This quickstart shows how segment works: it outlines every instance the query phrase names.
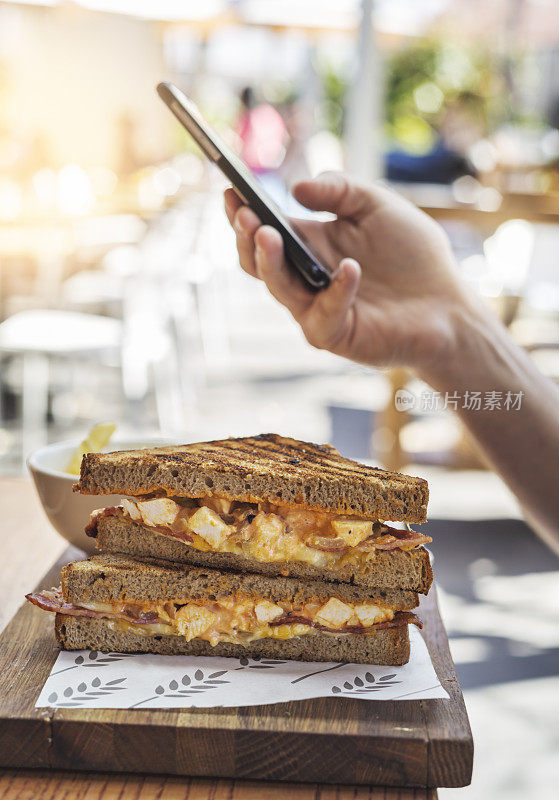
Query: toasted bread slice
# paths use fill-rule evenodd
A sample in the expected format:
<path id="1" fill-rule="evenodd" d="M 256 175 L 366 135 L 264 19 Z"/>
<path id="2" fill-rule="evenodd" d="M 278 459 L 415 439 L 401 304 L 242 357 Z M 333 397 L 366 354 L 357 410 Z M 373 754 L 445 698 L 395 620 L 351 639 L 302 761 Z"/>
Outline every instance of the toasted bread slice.
<path id="1" fill-rule="evenodd" d="M 249 556 L 223 552 L 201 551 L 183 541 L 164 535 L 137 522 L 117 516 L 100 516 L 97 520 L 97 549 L 103 553 L 119 553 L 143 559 L 224 570 L 248 571 L 268 576 L 288 575 L 292 578 L 340 582 L 354 585 L 374 593 L 377 588 L 390 589 L 403 589 L 427 594 L 433 580 L 433 576 L 428 553 L 423 547 L 407 550 L 377 551 L 374 560 L 367 561 L 362 569 L 348 563 L 340 567 L 326 569 L 306 563 L 294 561 L 260 561 Z"/>
<path id="2" fill-rule="evenodd" d="M 262 434 L 258 436 L 159 448 L 102 454 L 90 453 L 83 457 L 80 478 L 74 489 L 84 494 L 117 494 L 141 496 L 157 493 L 181 497 L 202 497 L 214 495 L 228 499 L 249 502 L 268 502 L 287 505 L 302 505 L 313 510 L 378 518 L 384 520 L 425 522 L 429 488 L 425 480 L 363 465 L 343 457 L 331 446 L 303 442 L 273 434 Z"/>
<path id="3" fill-rule="evenodd" d="M 67 650 L 81 650 L 86 649 L 104 652 L 133 653 L 157 653 L 168 655 L 222 656 L 235 658 L 258 657 L 323 662 L 340 662 L 388 665 L 404 665 L 409 659 L 410 648 L 408 626 L 378 630 L 371 634 L 337 636 L 332 634 L 316 633 L 311 636 L 300 636 L 287 640 L 265 638 L 244 645 L 222 642 L 213 647 L 206 641 L 196 638 L 188 642 L 184 637 L 171 635 L 146 636 L 128 631 L 113 630 L 106 619 L 79 617 L 56 614 L 55 623 L 56 637 L 60 647 Z"/>
<path id="4" fill-rule="evenodd" d="M 244 574 L 189 567 L 164 566 L 151 561 L 143 561 L 120 555 L 98 555 L 85 560 L 68 564 L 62 569 L 62 592 L 65 600 L 75 605 L 110 602 L 122 600 L 159 602 L 170 599 L 223 598 L 236 593 L 277 602 L 283 600 L 296 604 L 328 601 L 332 596 L 348 603 L 380 602 L 396 610 L 410 610 L 418 606 L 417 592 L 394 589 L 365 589 L 347 584 L 334 584 L 316 580 L 302 582 L 294 578 L 276 577 L 272 578 L 248 573 Z"/>

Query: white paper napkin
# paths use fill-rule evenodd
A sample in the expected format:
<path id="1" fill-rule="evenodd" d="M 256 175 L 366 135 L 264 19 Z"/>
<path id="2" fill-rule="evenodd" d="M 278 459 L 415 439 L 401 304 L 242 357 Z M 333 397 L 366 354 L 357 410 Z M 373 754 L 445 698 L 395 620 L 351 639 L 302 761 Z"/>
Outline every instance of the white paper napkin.
<path id="1" fill-rule="evenodd" d="M 350 664 L 303 662 L 264 659 L 180 656 L 64 651 L 60 652 L 37 700 L 36 707 L 73 708 L 142 708 L 231 707 L 260 705 L 325 696 L 378 700 L 449 698 L 436 675 L 423 638 L 414 626 L 410 626 L 411 656 L 408 664 L 401 667 L 385 667 Z"/>

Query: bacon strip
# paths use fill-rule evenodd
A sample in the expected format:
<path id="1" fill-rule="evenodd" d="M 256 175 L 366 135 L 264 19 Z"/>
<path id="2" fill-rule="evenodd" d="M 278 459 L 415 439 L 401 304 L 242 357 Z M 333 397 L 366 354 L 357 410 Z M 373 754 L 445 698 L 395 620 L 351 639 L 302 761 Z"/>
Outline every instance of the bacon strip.
<path id="1" fill-rule="evenodd" d="M 408 624 L 413 624 L 420 629 L 422 629 L 423 625 L 421 621 L 415 613 L 407 611 L 399 611 L 395 613 L 393 620 L 376 624 L 372 627 L 378 629 L 396 627 L 401 627 Z"/>
<path id="2" fill-rule="evenodd" d="M 382 530 L 390 532 L 379 536 L 375 533 L 354 548 L 350 548 L 342 539 L 319 536 L 310 537 L 306 543 L 308 547 L 326 552 L 339 552 L 352 549 L 364 552 L 369 552 L 375 550 L 391 550 L 404 547 L 410 549 L 431 542 L 431 538 L 416 531 L 402 530 L 383 525 Z"/>
<path id="3" fill-rule="evenodd" d="M 148 624 L 158 621 L 158 616 L 156 612 L 142 612 L 137 608 L 123 609 L 122 614 L 96 611 L 71 604 L 64 601 L 60 590 L 55 590 L 36 593 L 31 593 L 26 595 L 26 599 L 33 604 L 46 611 L 74 616 L 114 618 L 120 619 L 124 616 L 131 622 L 135 624 Z M 135 611 L 136 615 L 129 613 Z"/>
<path id="4" fill-rule="evenodd" d="M 336 629 L 327 627 L 301 616 L 291 615 L 286 615 L 268 624 L 275 626 L 290 624 L 303 624 L 323 631 L 335 633 L 365 633 L 369 631 L 395 627 L 400 627 L 407 624 L 414 624 L 421 629 L 422 624 L 418 617 L 412 612 L 407 612 L 397 611 L 392 620 L 374 624 L 374 625 L 365 627 L 361 626 L 347 626 L 342 629 Z"/>
<path id="5" fill-rule="evenodd" d="M 392 550 L 398 548 L 403 548 L 410 549 L 431 542 L 433 538 L 415 531 L 401 530 L 393 528 L 388 528 L 391 533 L 378 537 L 370 537 L 361 544 L 359 548 L 365 551 L 376 550 Z"/>
<path id="6" fill-rule="evenodd" d="M 321 631 L 334 633 L 355 634 L 361 634 L 366 633 L 371 630 L 375 628 L 375 625 L 366 627 L 360 626 L 346 626 L 341 629 L 330 628 L 319 623 L 312 623 L 312 627 L 316 629 Z"/>
<path id="7" fill-rule="evenodd" d="M 148 528 L 148 530 L 152 530 L 167 536 L 190 544 L 193 540 L 193 536 L 187 532 L 174 530 L 171 528 L 166 528 L 162 526 L 153 526 Z"/>
<path id="8" fill-rule="evenodd" d="M 397 540 L 378 545 L 377 544 L 376 549 L 383 550 L 391 550 L 404 547 L 411 549 L 421 545 L 426 544 L 432 541 L 432 538 L 418 533 L 417 537 L 412 538 L 402 541 Z"/>
<path id="9" fill-rule="evenodd" d="M 38 593 L 31 593 L 26 595 L 26 599 L 33 604 L 46 611 L 75 616 L 83 616 L 92 617 L 99 616 L 99 612 L 75 606 L 70 603 L 66 603 L 63 599 L 60 591 L 45 592 Z"/>
<path id="10" fill-rule="evenodd" d="M 274 627 L 282 625 L 297 624 L 303 624 L 308 626 L 312 626 L 312 621 L 307 618 L 302 616 L 292 615 L 286 614 L 280 618 L 272 621 L 268 623 L 270 626 Z"/>
<path id="11" fill-rule="evenodd" d="M 141 612 L 137 606 L 123 607 L 121 614 L 116 613 L 100 612 L 73 605 L 64 601 L 60 589 L 51 591 L 45 591 L 26 595 L 27 600 L 42 609 L 51 612 L 74 616 L 110 618 L 120 618 L 125 617 L 134 624 L 147 624 L 157 622 L 158 618 L 157 612 Z M 416 624 L 420 629 L 423 625 L 414 613 L 397 611 L 392 620 L 365 627 L 359 626 L 348 626 L 343 629 L 329 628 L 302 616 L 288 614 L 268 624 L 274 627 L 281 625 L 303 624 L 321 631 L 336 633 L 359 634 L 386 628 L 398 627 L 408 624 Z"/>
<path id="12" fill-rule="evenodd" d="M 92 513 L 89 523 L 85 527 L 85 532 L 88 537 L 96 538 L 98 533 L 98 523 L 100 518 L 106 516 L 118 516 L 119 507 L 115 506 L 105 507 Z"/>

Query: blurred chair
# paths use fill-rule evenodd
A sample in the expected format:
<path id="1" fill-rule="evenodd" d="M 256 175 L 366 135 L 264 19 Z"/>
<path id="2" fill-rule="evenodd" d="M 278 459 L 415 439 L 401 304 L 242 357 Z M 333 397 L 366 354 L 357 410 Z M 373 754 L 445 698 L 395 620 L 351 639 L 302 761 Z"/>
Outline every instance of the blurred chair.
<path id="1" fill-rule="evenodd" d="M 17 357 L 22 361 L 22 451 L 24 459 L 32 451 L 46 442 L 49 387 L 49 363 L 52 358 L 59 357 L 79 362 L 89 359 L 99 359 L 110 354 L 119 356 L 122 332 L 122 327 L 119 321 L 105 317 L 58 310 L 30 310 L 13 315 L 0 324 L 0 357 Z"/>
<path id="2" fill-rule="evenodd" d="M 203 350 L 205 373 L 222 376 L 229 368 L 231 354 L 230 337 L 226 304 L 227 285 L 226 278 L 231 262 L 230 255 L 235 252 L 231 242 L 231 233 L 228 226 L 224 224 L 221 195 L 211 186 L 207 191 L 198 195 L 193 201 L 188 213 L 195 221 L 194 232 L 186 258 L 180 263 L 176 277 L 188 281 L 193 290 L 200 337 Z"/>
<path id="3" fill-rule="evenodd" d="M 399 392 L 404 389 L 412 376 L 409 370 L 402 368 L 394 368 L 388 371 L 387 376 L 390 386 L 390 395 L 386 406 L 379 418 L 379 425 L 375 432 L 377 434 L 375 438 L 376 446 L 375 451 L 386 469 L 397 472 L 401 470 L 407 461 L 407 457 L 403 450 L 400 438 L 401 430 L 409 420 L 409 415 L 408 411 L 397 407 L 397 397 Z M 380 430 L 382 436 L 378 435 Z"/>
<path id="4" fill-rule="evenodd" d="M 104 255 L 99 269 L 82 271 L 69 278 L 63 285 L 61 297 L 66 307 L 90 312 L 114 314 L 122 319 L 122 349 L 121 354 L 122 386 L 127 406 L 127 413 L 133 424 L 140 424 L 145 413 L 144 403 L 150 394 L 154 396 L 159 429 L 169 435 L 180 435 L 185 429 L 185 421 L 191 419 L 196 400 L 196 377 L 189 363 L 190 342 L 186 343 L 183 331 L 185 318 L 196 317 L 193 299 L 193 283 L 188 273 L 189 258 L 198 233 L 196 213 L 187 215 L 183 210 L 172 207 L 152 218 L 140 241 L 133 245 L 119 245 Z M 191 208 L 193 198 L 189 198 L 187 207 Z"/>
<path id="5" fill-rule="evenodd" d="M 121 313 L 124 281 L 120 276 L 113 275 L 103 269 L 87 269 L 76 273 L 64 281 L 59 294 L 60 306 L 66 310 L 119 317 Z"/>
<path id="6" fill-rule="evenodd" d="M 185 423 L 194 404 L 195 396 L 194 390 L 188 393 L 183 390 L 183 379 L 187 376 L 181 375 L 180 359 L 164 288 L 154 277 L 145 274 L 129 281 L 123 297 L 122 378 L 124 395 L 131 408 L 139 410 L 150 389 L 154 391 L 159 428 L 165 434 L 178 435 L 185 430 Z"/>
<path id="7" fill-rule="evenodd" d="M 135 253 L 116 253 L 106 256 L 104 266 L 122 279 L 122 309 L 123 331 L 122 373 L 124 394 L 132 409 L 139 410 L 148 393 L 153 389 L 160 431 L 176 437 L 185 431 L 186 421 L 191 421 L 196 404 L 198 386 L 205 378 L 205 365 L 203 361 L 194 366 L 192 358 L 200 333 L 195 304 L 195 284 L 189 270 L 192 253 L 197 247 L 200 223 L 199 206 L 203 207 L 203 200 L 195 193 L 190 195 L 184 207 L 172 207 L 153 220 L 147 233 L 135 249 Z M 195 319 L 194 336 L 189 339 L 185 330 Z"/>

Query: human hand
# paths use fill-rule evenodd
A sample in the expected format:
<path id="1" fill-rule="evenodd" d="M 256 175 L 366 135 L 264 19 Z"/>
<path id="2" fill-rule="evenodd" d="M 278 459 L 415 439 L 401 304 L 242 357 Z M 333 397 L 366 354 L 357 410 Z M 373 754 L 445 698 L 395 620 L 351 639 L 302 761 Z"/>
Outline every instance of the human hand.
<path id="1" fill-rule="evenodd" d="M 457 277 L 449 244 L 441 228 L 423 213 L 395 192 L 381 185 L 364 186 L 338 173 L 325 173 L 314 180 L 301 182 L 294 187 L 294 197 L 309 209 L 336 213 L 336 219 L 323 222 L 312 220 L 295 220 L 296 225 L 336 271 L 330 287 L 317 293 L 309 292 L 286 264 L 281 235 L 270 226 L 263 226 L 254 212 L 243 204 L 231 188 L 225 194 L 226 213 L 235 231 L 241 267 L 249 274 L 264 281 L 273 296 L 289 309 L 312 345 L 365 364 L 379 366 L 407 365 L 420 371 L 445 357 L 451 357 L 454 334 L 453 318 L 469 301 Z"/>

